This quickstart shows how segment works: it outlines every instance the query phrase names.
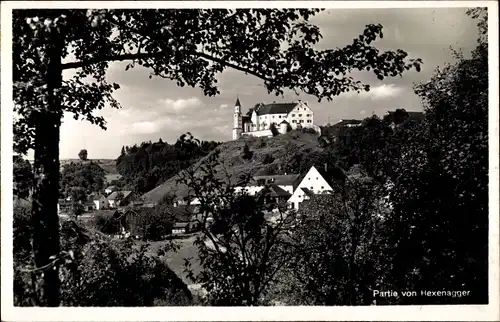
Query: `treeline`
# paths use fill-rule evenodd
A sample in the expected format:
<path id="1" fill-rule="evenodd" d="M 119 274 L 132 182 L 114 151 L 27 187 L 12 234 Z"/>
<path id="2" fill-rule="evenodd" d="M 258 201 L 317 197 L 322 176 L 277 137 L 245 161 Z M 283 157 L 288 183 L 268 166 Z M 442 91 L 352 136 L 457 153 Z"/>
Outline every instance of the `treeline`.
<path id="1" fill-rule="evenodd" d="M 60 178 L 60 197 L 68 197 L 74 195 L 76 190 L 82 192 L 82 194 L 87 196 L 93 193 L 102 193 L 105 187 L 105 171 L 96 163 L 92 161 L 87 161 L 83 162 L 72 162 L 63 166 Z"/>
<path id="2" fill-rule="evenodd" d="M 201 158 L 207 155 L 217 147 L 221 143 L 213 141 L 185 140 L 183 139 L 192 135 L 188 133 L 181 136 L 174 144 L 170 144 L 159 139 L 159 142 L 144 142 L 139 145 L 127 146 L 122 147 L 121 154 L 117 159 L 116 164 L 117 170 L 122 177 L 119 184 L 139 193 L 144 193 L 151 190 L 184 169 L 192 165 Z"/>

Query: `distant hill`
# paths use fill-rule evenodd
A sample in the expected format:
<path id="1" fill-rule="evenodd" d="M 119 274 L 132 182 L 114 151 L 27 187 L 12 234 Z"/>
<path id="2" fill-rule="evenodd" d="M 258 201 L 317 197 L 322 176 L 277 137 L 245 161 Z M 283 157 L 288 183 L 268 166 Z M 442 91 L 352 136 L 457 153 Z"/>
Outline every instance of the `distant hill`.
<path id="1" fill-rule="evenodd" d="M 260 174 L 262 175 L 269 174 L 298 173 L 299 169 L 290 167 L 297 155 L 305 154 L 309 155 L 316 152 L 321 153 L 322 149 L 318 145 L 318 135 L 294 131 L 284 135 L 268 138 L 243 137 L 238 140 L 224 143 L 217 148 L 221 151 L 219 155 L 219 164 L 216 169 L 221 171 L 223 166 L 232 174 L 232 178 L 237 181 L 240 175 L 247 173 L 254 175 Z M 188 188 L 184 185 L 177 184 L 178 175 L 169 179 L 159 186 L 143 195 L 146 202 L 152 202 L 157 203 L 166 195 L 175 195 L 181 197 L 187 196 Z M 248 144 L 253 156 L 251 160 L 246 160 L 242 158 L 244 144 Z M 206 160 L 212 154 L 210 154 L 196 163 L 194 167 L 198 166 Z"/>
<path id="2" fill-rule="evenodd" d="M 91 161 L 97 163 L 106 173 L 106 175 L 117 175 L 118 173 L 116 169 L 116 160 L 112 159 L 89 159 L 87 162 Z M 77 163 L 85 162 L 79 159 L 61 159 L 60 162 L 60 166 L 61 170 L 66 164 L 72 163 L 70 162 Z"/>

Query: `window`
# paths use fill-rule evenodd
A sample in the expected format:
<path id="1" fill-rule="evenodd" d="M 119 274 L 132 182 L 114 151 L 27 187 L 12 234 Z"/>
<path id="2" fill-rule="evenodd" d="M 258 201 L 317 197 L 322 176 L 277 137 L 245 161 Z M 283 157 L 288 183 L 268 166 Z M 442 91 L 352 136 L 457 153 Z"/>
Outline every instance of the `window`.
<path id="1" fill-rule="evenodd" d="M 316 177 L 316 181 L 317 180 L 320 178 Z"/>
<path id="2" fill-rule="evenodd" d="M 311 120 L 307 120 L 307 123 L 312 123 L 312 121 Z"/>
<path id="3" fill-rule="evenodd" d="M 321 189 L 324 189 L 324 186 L 321 186 Z"/>
<path id="4" fill-rule="evenodd" d="M 313 190 L 313 189 L 312 185 L 310 189 Z"/>
<path id="5" fill-rule="evenodd" d="M 307 114 L 307 117 L 311 117 L 311 114 Z"/>
<path id="6" fill-rule="evenodd" d="M 292 117 L 295 117 L 295 114 L 292 114 Z"/>
<path id="7" fill-rule="evenodd" d="M 310 180 L 312 178 L 309 177 L 308 179 Z"/>
<path id="8" fill-rule="evenodd" d="M 283 116 L 279 115 L 278 118 L 281 118 Z"/>
<path id="9" fill-rule="evenodd" d="M 275 118 L 275 115 L 273 115 L 272 118 Z"/>
<path id="10" fill-rule="evenodd" d="M 302 114 L 298 114 L 299 117 L 302 117 Z"/>
<path id="11" fill-rule="evenodd" d="M 300 120 L 300 123 L 304 123 L 304 120 Z"/>
<path id="12" fill-rule="evenodd" d="M 292 120 L 292 123 L 296 123 L 296 120 Z"/>

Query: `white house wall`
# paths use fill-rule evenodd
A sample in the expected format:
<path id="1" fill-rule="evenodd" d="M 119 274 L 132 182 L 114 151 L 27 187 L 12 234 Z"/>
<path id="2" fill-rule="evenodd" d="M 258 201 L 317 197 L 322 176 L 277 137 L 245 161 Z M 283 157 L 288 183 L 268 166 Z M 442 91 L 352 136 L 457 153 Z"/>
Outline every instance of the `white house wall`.
<path id="1" fill-rule="evenodd" d="M 307 199 L 307 197 L 301 188 L 306 188 L 310 190 L 315 194 L 327 191 L 333 191 L 331 186 L 323 177 L 313 165 L 304 178 L 300 183 L 295 191 L 288 201 L 289 203 L 293 203 L 294 208 L 298 209 L 298 204 Z"/>
<path id="2" fill-rule="evenodd" d="M 299 207 L 299 204 L 308 199 L 308 197 L 307 197 L 302 189 L 297 188 L 290 198 L 289 197 L 288 203 L 292 205 L 295 210 L 296 208 L 296 211 Z"/>
<path id="3" fill-rule="evenodd" d="M 300 101 L 295 108 L 287 115 L 286 119 L 293 129 L 296 129 L 299 123 L 303 127 L 312 127 L 314 123 L 314 114 L 312 110 L 308 107 L 306 103 Z"/>
<path id="4" fill-rule="evenodd" d="M 244 135 L 258 137 L 272 137 L 273 135 L 271 131 L 272 130 L 267 129 L 266 130 L 262 130 L 249 132 L 244 132 L 242 133 L 243 137 Z"/>
<path id="5" fill-rule="evenodd" d="M 244 190 L 248 195 L 253 196 L 259 192 L 263 189 L 263 186 L 247 186 L 243 187 L 239 186 L 234 188 L 236 194 L 237 193 L 243 193 Z"/>
<path id="6" fill-rule="evenodd" d="M 311 190 L 316 194 L 317 194 L 324 191 L 333 191 L 332 187 L 328 183 L 322 176 L 317 169 L 313 166 L 306 175 L 299 185 L 298 188 L 307 188 Z"/>

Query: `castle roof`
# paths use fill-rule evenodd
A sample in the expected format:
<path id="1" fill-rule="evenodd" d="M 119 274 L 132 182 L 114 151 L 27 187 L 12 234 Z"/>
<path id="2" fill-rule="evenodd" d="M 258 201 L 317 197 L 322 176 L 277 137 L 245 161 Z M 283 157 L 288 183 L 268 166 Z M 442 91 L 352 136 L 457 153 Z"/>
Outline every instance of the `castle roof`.
<path id="1" fill-rule="evenodd" d="M 251 117 L 247 115 L 243 115 L 242 118 L 243 123 L 252 123 L 251 118 Z"/>
<path id="2" fill-rule="evenodd" d="M 241 104 L 238 97 L 237 98 L 235 105 L 236 106 L 241 107 Z"/>
<path id="3" fill-rule="evenodd" d="M 277 114 L 287 114 L 291 112 L 298 104 L 299 103 L 273 103 L 269 104 L 262 104 L 255 108 L 258 115 Z"/>

